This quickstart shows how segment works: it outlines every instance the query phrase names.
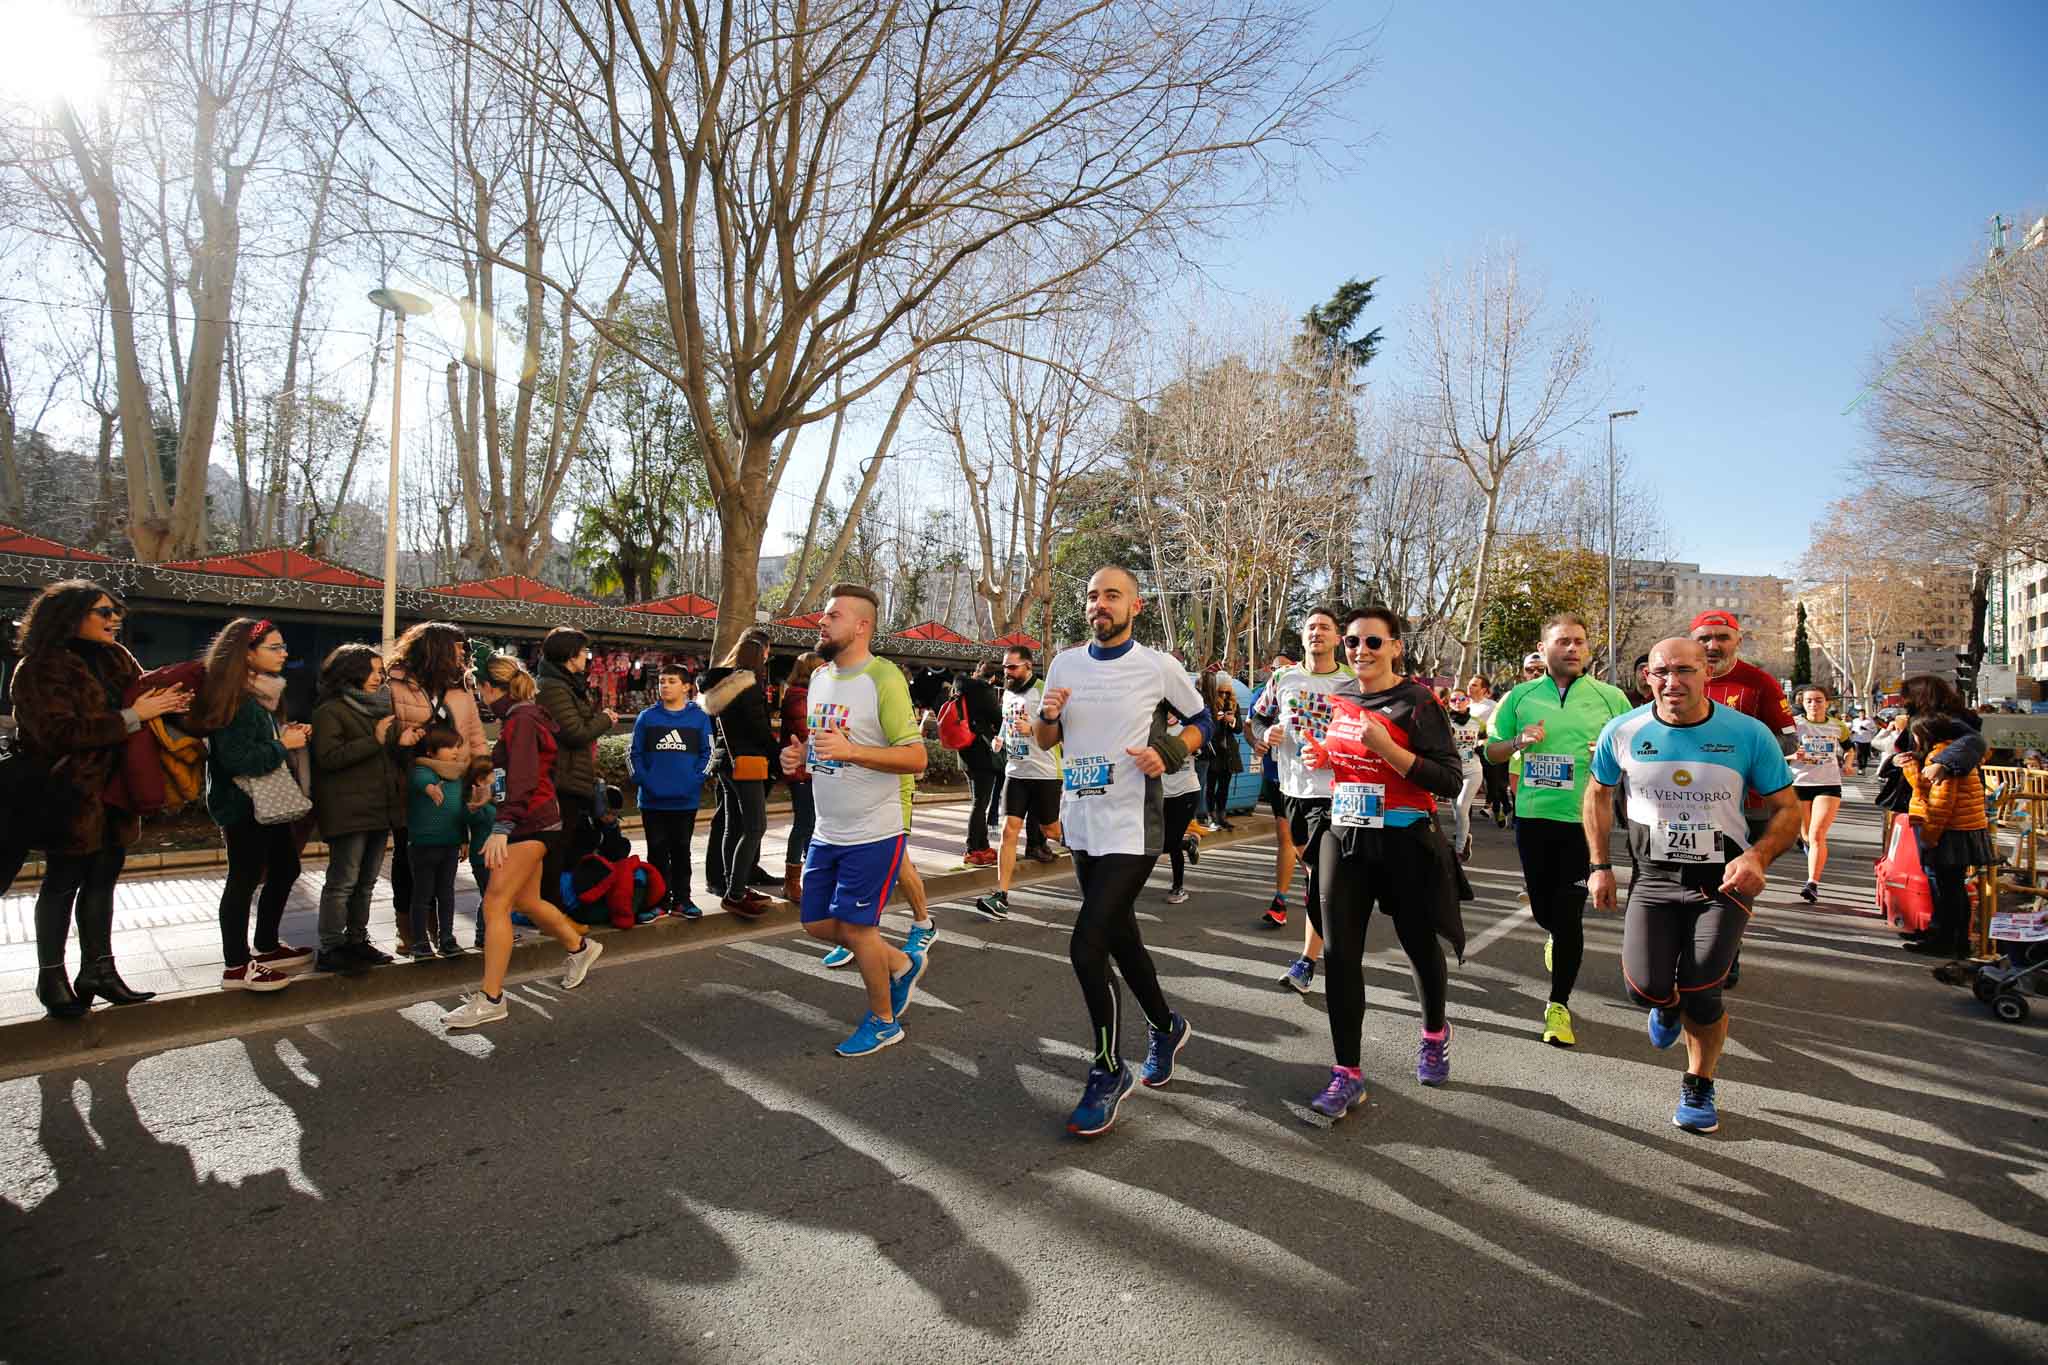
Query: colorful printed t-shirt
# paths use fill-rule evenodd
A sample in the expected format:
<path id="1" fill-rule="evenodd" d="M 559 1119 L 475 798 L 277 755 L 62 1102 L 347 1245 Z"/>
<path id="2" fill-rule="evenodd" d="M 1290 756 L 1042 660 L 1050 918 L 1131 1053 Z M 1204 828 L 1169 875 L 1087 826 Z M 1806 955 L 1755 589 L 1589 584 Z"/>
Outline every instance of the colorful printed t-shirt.
<path id="1" fill-rule="evenodd" d="M 871 657 L 864 665 L 848 673 L 827 664 L 812 675 L 808 696 L 808 728 L 813 739 L 823 728 L 843 729 L 854 744 L 877 748 L 922 743 L 904 676 L 893 662 Z M 913 776 L 881 772 L 847 762 L 820 760 L 813 743 L 806 745 L 806 761 L 812 775 L 816 812 L 814 840 L 836 846 L 851 846 L 899 836 L 909 829 Z"/>

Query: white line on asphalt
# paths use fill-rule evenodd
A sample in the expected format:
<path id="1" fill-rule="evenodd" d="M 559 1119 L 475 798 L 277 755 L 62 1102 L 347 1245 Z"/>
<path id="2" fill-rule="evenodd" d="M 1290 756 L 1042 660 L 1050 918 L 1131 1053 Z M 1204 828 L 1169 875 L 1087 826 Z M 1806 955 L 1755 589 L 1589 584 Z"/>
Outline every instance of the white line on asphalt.
<path id="1" fill-rule="evenodd" d="M 494 1050 L 494 1045 L 488 1037 L 476 1032 L 457 1033 L 450 1030 L 441 1022 L 446 1010 L 444 1006 L 436 1001 L 423 1001 L 397 1011 L 399 1016 L 458 1051 L 480 1059 L 489 1057 Z"/>

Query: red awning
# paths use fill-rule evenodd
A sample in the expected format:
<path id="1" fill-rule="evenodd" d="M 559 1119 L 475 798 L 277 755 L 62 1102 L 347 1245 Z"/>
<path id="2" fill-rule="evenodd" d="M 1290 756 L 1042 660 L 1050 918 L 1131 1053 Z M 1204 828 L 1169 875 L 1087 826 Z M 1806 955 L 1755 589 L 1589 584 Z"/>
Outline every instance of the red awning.
<path id="1" fill-rule="evenodd" d="M 112 562 L 109 556 L 70 546 L 24 531 L 16 527 L 0 524 L 0 553 L 15 554 L 90 562 Z"/>
<path id="2" fill-rule="evenodd" d="M 933 621 L 927 621 L 897 633 L 900 638 L 917 639 L 962 644 L 972 643 L 963 636 L 940 623 Z"/>
<path id="3" fill-rule="evenodd" d="M 685 593 L 661 599 L 630 605 L 624 610 L 655 615 L 710 619 L 716 619 L 719 606 L 715 601 L 693 593 Z"/>
<path id="4" fill-rule="evenodd" d="M 1016 646 L 1030 649 L 1035 652 L 1043 649 L 1042 643 L 1035 638 L 1021 631 L 1015 631 L 987 642 L 993 646 L 1008 647 Z"/>
<path id="5" fill-rule="evenodd" d="M 773 623 L 801 630 L 815 630 L 820 623 L 822 612 L 810 612 L 802 615 L 779 619 Z"/>
<path id="6" fill-rule="evenodd" d="M 521 574 L 504 574 L 493 578 L 446 584 L 428 588 L 429 592 L 481 601 L 515 601 L 555 606 L 594 607 L 601 604 L 550 586 Z"/>
<path id="7" fill-rule="evenodd" d="M 286 579 L 325 585 L 380 588 L 383 581 L 289 548 L 277 547 L 243 553 L 232 553 L 166 563 L 159 566 L 164 569 L 255 579 Z"/>

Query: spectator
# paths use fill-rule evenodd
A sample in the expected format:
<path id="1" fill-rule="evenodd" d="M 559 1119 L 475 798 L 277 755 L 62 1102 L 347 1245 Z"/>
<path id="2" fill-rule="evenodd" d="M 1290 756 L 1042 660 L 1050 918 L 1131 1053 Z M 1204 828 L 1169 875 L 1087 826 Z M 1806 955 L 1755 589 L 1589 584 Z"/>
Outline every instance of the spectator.
<path id="1" fill-rule="evenodd" d="M 490 761 L 506 773 L 504 797 L 482 854 L 491 875 L 481 911 L 485 922 L 483 979 L 480 988 L 442 1018 L 447 1028 L 467 1028 L 505 1019 L 510 1014 L 503 998 L 504 978 L 509 968 L 513 937 L 510 916 L 516 908 L 564 945 L 569 954 L 560 983 L 565 990 L 578 988 L 603 949 L 561 910 L 542 900 L 538 881 L 552 845 L 562 838 L 561 812 L 553 788 L 555 748 L 553 719 L 535 702 L 536 684 L 516 659 L 503 654 L 492 657 L 479 680 L 480 697 L 502 723 Z"/>
<path id="2" fill-rule="evenodd" d="M 63 580 L 42 589 L 21 619 L 17 639 L 20 657 L 11 684 L 23 755 L 36 773 L 48 775 L 27 798 L 43 804 L 46 816 L 63 806 L 67 818 L 49 835 L 44 875 L 35 906 L 39 1001 L 52 1018 L 84 1015 L 95 995 L 117 1005 L 146 1001 L 155 993 L 131 989 L 118 975 L 112 949 L 113 894 L 129 847 L 140 835 L 138 817 L 105 804 L 101 795 L 120 764 L 129 736 L 155 717 L 186 712 L 193 696 L 181 688 L 160 688 L 145 692 L 124 709 L 120 699 L 142 670 L 118 638 L 126 606 L 116 594 L 89 580 Z M 66 977 L 64 954 L 74 916 L 78 926 L 82 962 L 75 983 Z"/>
<path id="3" fill-rule="evenodd" d="M 1907 941 L 1908 950 L 1958 958 L 1967 954 L 1972 927 L 1967 883 L 1972 869 L 1993 864 L 1981 775 L 1975 766 L 1938 783 L 1927 776 L 1928 756 L 1961 738 L 1967 727 L 1954 715 L 1943 711 L 1918 716 L 1911 723 L 1897 763 L 1912 791 L 1908 815 L 1920 840 L 1922 863 L 1933 887 L 1934 918 L 1925 937 Z"/>
<path id="4" fill-rule="evenodd" d="M 777 752 L 764 690 L 768 652 L 766 641 L 748 635 L 734 648 L 718 669 L 708 671 L 702 709 L 717 722 L 723 756 L 719 772 L 719 795 L 724 820 L 721 864 L 730 878 L 720 907 L 729 913 L 751 918 L 766 912 L 770 899 L 747 886 L 748 870 L 756 867 L 766 826 L 766 798 L 771 761 Z"/>
<path id="5" fill-rule="evenodd" d="M 371 963 L 368 923 L 371 897 L 392 831 L 406 828 L 406 806 L 399 750 L 418 741 L 419 731 L 398 724 L 381 656 L 367 644 L 351 643 L 333 649 L 322 664 L 319 699 L 312 718 L 313 805 L 319 829 L 328 849 L 328 865 L 320 899 L 317 971 L 358 971 Z"/>
<path id="6" fill-rule="evenodd" d="M 1638 657 L 1630 669 L 1628 685 L 1623 688 L 1625 694 L 1633 704 L 1638 706 L 1650 704 L 1655 699 L 1648 677 L 1649 656 L 1645 654 Z"/>
<path id="7" fill-rule="evenodd" d="M 201 729 L 209 734 L 206 804 L 222 832 L 227 854 L 227 873 L 218 909 L 223 949 L 222 989 L 271 992 L 290 985 L 289 972 L 313 963 L 314 954 L 279 940 L 283 911 L 301 868 L 299 846 L 289 823 L 260 823 L 251 796 L 235 779 L 261 779 L 282 770 L 299 779 L 312 727 L 283 721 L 281 710 L 288 650 L 282 634 L 270 621 L 238 617 L 215 636 L 204 655 L 205 677 L 194 712 Z M 391 958 L 368 943 L 356 955 L 366 966 L 387 964 Z M 259 888 L 252 955 L 250 943 L 250 908 Z"/>
<path id="8" fill-rule="evenodd" d="M 469 767 L 462 738 L 453 729 L 431 728 L 417 742 L 417 752 L 408 779 L 409 794 L 407 816 L 412 882 L 410 955 L 417 961 L 434 955 L 452 957 L 464 955 L 454 936 L 454 893 L 457 868 L 470 826 L 467 796 Z"/>
<path id="9" fill-rule="evenodd" d="M 540 895 L 551 904 L 564 906 L 559 874 L 582 853 L 597 814 L 595 743 L 617 725 L 616 713 L 599 707 L 590 695 L 588 671 L 591 654 L 587 635 L 571 627 L 557 627 L 549 632 L 542 644 L 543 659 L 535 676 L 538 704 L 555 723 L 557 744 L 552 775 L 555 796 L 560 808 L 563 837 L 550 845 L 550 859 L 542 870 Z"/>
<path id="10" fill-rule="evenodd" d="M 991 742 L 1000 732 L 1002 724 L 1001 702 L 994 683 L 1000 667 L 993 660 L 981 663 L 971 675 L 962 676 L 956 684 L 956 694 L 961 700 L 973 740 L 958 753 L 971 782 L 973 796 L 968 825 L 965 861 L 970 866 L 995 866 L 999 859 L 989 839 L 989 820 L 998 771 Z"/>
<path id="11" fill-rule="evenodd" d="M 711 721 L 696 702 L 694 684 L 681 664 L 667 663 L 659 667 L 657 701 L 637 716 L 628 752 L 631 775 L 636 785 L 648 852 L 647 860 L 667 886 L 666 910 L 692 920 L 702 916 L 692 900 L 691 847 L 710 750 Z"/>
<path id="12" fill-rule="evenodd" d="M 727 806 L 722 800 L 715 806 L 707 844 L 706 867 L 708 888 L 723 899 L 728 891 L 724 859 Z M 699 704 L 701 710 L 703 689 L 714 685 L 728 674 L 728 669 L 713 667 L 697 673 Z M 715 776 L 725 764 L 724 748 L 715 724 L 712 731 L 712 749 L 708 772 Z M 755 627 L 742 634 L 742 642 L 753 641 L 761 646 L 764 658 L 772 651 L 772 642 L 765 628 Z M 775 885 L 779 880 L 757 864 L 742 881 L 742 885 Z M 771 763 L 770 770 L 772 779 L 777 763 Z"/>
<path id="13" fill-rule="evenodd" d="M 386 686 L 391 695 L 398 730 L 422 732 L 432 724 L 453 728 L 464 739 L 466 759 L 486 759 L 490 750 L 478 705 L 469 688 L 468 643 L 460 627 L 446 622 L 423 622 L 410 627 L 394 641 L 386 670 Z M 395 928 L 401 952 L 410 946 L 411 866 L 407 831 L 402 823 L 392 830 L 390 876 L 393 891 Z M 411 754 L 401 753 L 399 768 L 401 783 Z"/>
<path id="14" fill-rule="evenodd" d="M 1880 728 L 1877 722 L 1867 714 L 1860 714 L 1850 726 L 1850 737 L 1857 756 L 1856 767 L 1863 772 L 1871 772 L 1872 747 Z"/>
<path id="15" fill-rule="evenodd" d="M 792 801 L 792 820 L 785 851 L 784 897 L 793 904 L 802 904 L 802 871 L 815 827 L 815 802 L 808 765 L 784 776 Z M 825 661 L 814 651 L 805 651 L 796 658 L 787 679 L 781 705 L 781 739 L 785 745 L 793 738 L 808 742 L 808 694 L 810 678 Z"/>
<path id="16" fill-rule="evenodd" d="M 1243 771 L 1243 754 L 1240 746 L 1243 723 L 1235 688 L 1228 675 L 1219 669 L 1206 677 L 1205 699 L 1213 722 L 1212 732 L 1204 746 L 1208 767 L 1207 798 L 1210 819 L 1214 829 L 1235 830 L 1228 817 L 1230 789 L 1234 778 Z"/>

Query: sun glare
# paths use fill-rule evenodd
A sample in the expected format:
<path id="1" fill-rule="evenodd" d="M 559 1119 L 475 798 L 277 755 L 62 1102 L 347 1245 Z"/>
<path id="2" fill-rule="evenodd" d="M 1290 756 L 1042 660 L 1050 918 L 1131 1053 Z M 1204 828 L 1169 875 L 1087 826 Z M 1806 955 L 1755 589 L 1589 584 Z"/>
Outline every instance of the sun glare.
<path id="1" fill-rule="evenodd" d="M 91 26 L 81 14 L 59 0 L 0 0 L 0 33 L 7 36 L 0 48 L 0 100 L 41 105 L 63 100 L 79 106 L 97 99 L 108 88 L 109 70 Z"/>

